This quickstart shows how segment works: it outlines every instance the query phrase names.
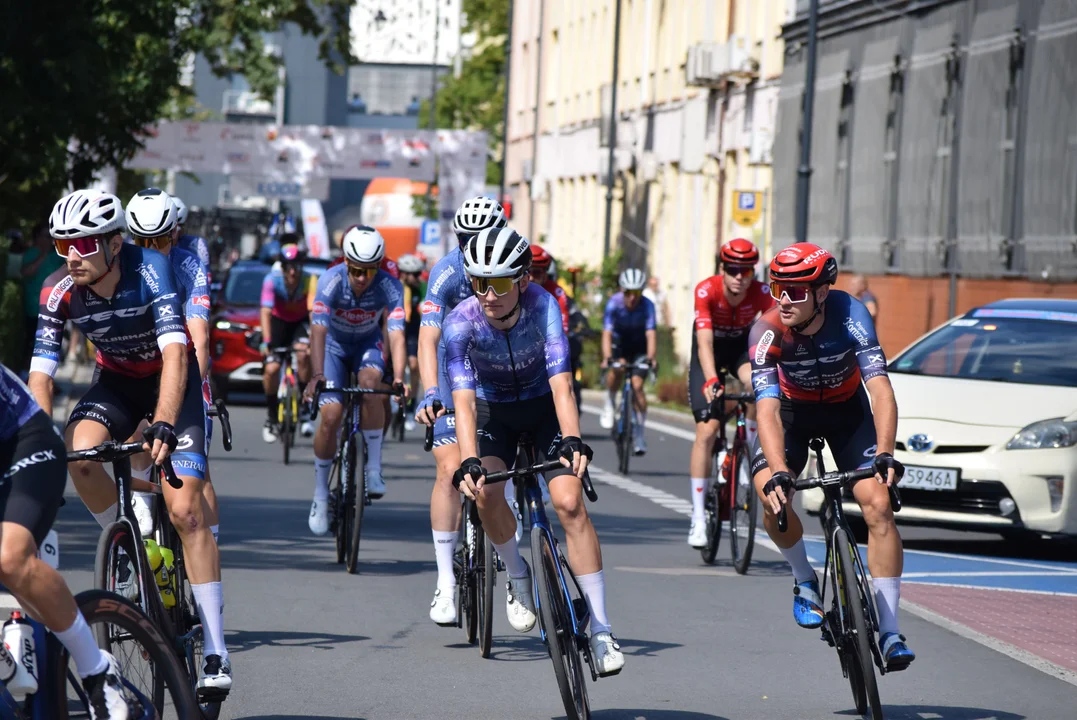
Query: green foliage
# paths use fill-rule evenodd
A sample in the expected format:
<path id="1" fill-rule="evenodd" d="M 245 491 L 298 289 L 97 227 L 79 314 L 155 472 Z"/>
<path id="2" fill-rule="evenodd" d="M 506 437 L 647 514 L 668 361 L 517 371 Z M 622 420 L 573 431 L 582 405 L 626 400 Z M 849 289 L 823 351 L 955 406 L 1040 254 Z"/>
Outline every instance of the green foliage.
<path id="1" fill-rule="evenodd" d="M 74 2 L 6 2 L 0 22 L 0 119 L 0 227 L 49 208 L 69 183 L 77 187 L 87 185 L 99 168 L 121 165 L 139 149 L 142 128 L 164 117 L 192 117 L 196 110 L 190 88 L 179 83 L 184 58 L 201 53 L 220 77 L 242 72 L 253 89 L 268 97 L 275 91 L 279 58 L 266 55 L 264 35 L 294 22 L 302 32 L 319 37 L 321 59 L 340 70 L 355 60 L 351 55 L 348 22 L 349 0 L 81 0 Z"/>
<path id="2" fill-rule="evenodd" d="M 13 279 L 5 281 L 0 274 L 0 362 L 13 369 L 17 369 L 23 346 L 23 328 L 24 322 L 21 284 Z M 0 237 L 0 269 L 6 268 L 10 243 L 6 237 Z"/>
<path id="3" fill-rule="evenodd" d="M 619 276 L 624 253 L 622 249 L 618 248 L 609 255 L 604 257 L 602 263 L 600 273 L 604 293 L 610 294 L 616 291 L 619 285 Z"/>
<path id="4" fill-rule="evenodd" d="M 490 147 L 495 149 L 494 155 L 487 160 L 487 182 L 495 185 L 501 182 L 500 162 L 503 151 L 505 92 L 504 82 L 505 48 L 508 41 L 508 22 L 509 0 L 463 0 L 463 12 L 467 18 L 462 27 L 462 34 L 475 33 L 477 40 L 470 57 L 464 60 L 459 77 L 445 76 L 437 93 L 435 118 L 439 127 L 450 127 L 488 131 Z M 419 118 L 420 128 L 429 125 L 430 105 L 428 99 L 422 102 Z"/>
<path id="5" fill-rule="evenodd" d="M 438 211 L 437 192 L 412 196 L 412 211 L 415 216 L 433 220 L 437 218 Z"/>

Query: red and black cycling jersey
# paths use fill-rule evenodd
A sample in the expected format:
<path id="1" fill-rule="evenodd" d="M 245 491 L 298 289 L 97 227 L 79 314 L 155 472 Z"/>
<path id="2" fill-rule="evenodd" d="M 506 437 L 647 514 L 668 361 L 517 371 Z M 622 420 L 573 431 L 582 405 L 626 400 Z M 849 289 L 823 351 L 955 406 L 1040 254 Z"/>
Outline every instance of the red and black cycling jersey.
<path id="1" fill-rule="evenodd" d="M 545 290 L 555 297 L 559 306 L 563 322 L 563 329 L 567 334 L 569 330 L 569 307 L 567 295 L 562 287 L 552 278 L 549 278 L 540 286 Z"/>
<path id="2" fill-rule="evenodd" d="M 752 328 L 749 337 L 749 345 L 754 393 L 757 400 L 784 397 L 798 402 L 832 403 L 844 402 L 854 396 L 861 384 L 875 377 L 887 375 L 886 360 L 869 313 L 863 304 L 845 292 L 831 290 L 825 304 L 824 322 L 820 330 L 811 335 L 804 335 L 784 326 L 779 319 L 779 308 L 775 307 L 763 314 Z"/>
<path id="3" fill-rule="evenodd" d="M 697 285 L 695 291 L 695 330 L 712 330 L 716 343 L 722 339 L 743 336 L 759 313 L 765 312 L 774 306 L 775 302 L 769 293 L 769 286 L 753 279 L 745 297 L 740 304 L 734 306 L 729 303 L 724 291 L 722 275 L 715 275 L 704 280 Z"/>

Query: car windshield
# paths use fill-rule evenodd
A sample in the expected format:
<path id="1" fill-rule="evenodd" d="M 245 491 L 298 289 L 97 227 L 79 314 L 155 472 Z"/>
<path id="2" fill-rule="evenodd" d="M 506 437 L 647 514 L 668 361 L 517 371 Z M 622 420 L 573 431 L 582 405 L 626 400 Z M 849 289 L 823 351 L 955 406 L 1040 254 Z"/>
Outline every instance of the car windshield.
<path id="1" fill-rule="evenodd" d="M 895 359 L 889 366 L 890 372 L 1029 384 L 1077 387 L 1077 355 L 1071 351 L 1077 344 L 1077 314 L 1034 310 L 982 308 L 952 322 L 915 345 Z"/>
<path id="2" fill-rule="evenodd" d="M 237 306 L 259 306 L 263 281 L 270 268 L 268 266 L 239 269 L 234 268 L 229 273 L 224 290 L 224 299 L 227 304 Z"/>

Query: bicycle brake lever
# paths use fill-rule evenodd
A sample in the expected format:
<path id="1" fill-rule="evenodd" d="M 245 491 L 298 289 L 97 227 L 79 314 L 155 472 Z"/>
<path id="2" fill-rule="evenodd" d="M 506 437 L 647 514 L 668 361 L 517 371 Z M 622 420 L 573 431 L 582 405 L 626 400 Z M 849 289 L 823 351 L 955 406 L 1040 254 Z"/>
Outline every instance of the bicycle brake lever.
<path id="1" fill-rule="evenodd" d="M 788 530 L 787 507 L 783 504 L 778 514 L 778 528 L 779 532 L 784 533 Z"/>
<path id="2" fill-rule="evenodd" d="M 590 478 L 589 471 L 585 469 L 582 481 L 585 494 L 592 503 L 597 502 L 598 496 L 597 491 L 596 491 Z"/>
<path id="3" fill-rule="evenodd" d="M 169 485 L 176 489 L 183 488 L 183 481 L 179 479 L 174 470 L 171 459 L 166 459 L 165 463 L 160 466 L 165 478 Z"/>

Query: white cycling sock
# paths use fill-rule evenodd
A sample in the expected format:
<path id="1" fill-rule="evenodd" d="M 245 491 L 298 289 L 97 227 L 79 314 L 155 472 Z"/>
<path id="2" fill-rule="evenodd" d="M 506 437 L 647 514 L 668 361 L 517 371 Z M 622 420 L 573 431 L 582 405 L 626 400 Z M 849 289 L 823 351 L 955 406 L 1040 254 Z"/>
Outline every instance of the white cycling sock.
<path id="1" fill-rule="evenodd" d="M 813 580 L 816 576 L 807 556 L 806 549 L 803 539 L 800 539 L 797 543 L 788 548 L 779 548 L 781 553 L 790 565 L 796 582 L 800 583 Z"/>
<path id="2" fill-rule="evenodd" d="M 706 484 L 706 479 L 694 477 L 691 480 L 691 497 L 693 509 L 693 514 L 692 516 L 694 521 L 700 521 L 704 519 L 704 499 Z"/>
<path id="3" fill-rule="evenodd" d="M 434 539 L 436 560 L 438 575 L 438 588 L 444 592 L 449 592 L 455 587 L 456 583 L 453 564 L 453 559 L 456 547 L 457 533 L 453 532 L 432 530 L 432 534 Z"/>
<path id="4" fill-rule="evenodd" d="M 605 588 L 603 570 L 594 573 L 576 576 L 577 581 L 590 609 L 590 628 L 592 635 L 599 632 L 607 632 L 611 630 L 605 608 Z"/>
<path id="5" fill-rule="evenodd" d="M 75 660 L 80 677 L 84 678 L 106 671 L 108 664 L 108 659 L 98 646 L 93 634 L 80 610 L 73 623 L 67 630 L 53 632 Z"/>
<path id="6" fill-rule="evenodd" d="M 117 503 L 114 503 L 104 511 L 98 513 L 90 512 L 103 530 L 106 527 L 111 523 L 117 519 Z"/>
<path id="7" fill-rule="evenodd" d="M 203 626 L 204 656 L 215 654 L 219 655 L 223 661 L 228 658 L 228 654 L 223 635 L 223 596 L 222 585 L 220 581 L 191 585 L 198 613 Z"/>
<path id="8" fill-rule="evenodd" d="M 749 453 L 751 453 L 758 436 L 758 425 L 756 420 L 746 419 L 745 423 L 746 437 Z"/>
<path id="9" fill-rule="evenodd" d="M 313 500 L 320 502 L 326 502 L 329 496 L 329 477 L 333 461 L 332 459 L 323 459 L 315 457 L 314 463 L 315 467 L 315 486 Z"/>
<path id="10" fill-rule="evenodd" d="M 361 430 L 367 445 L 368 450 L 367 457 L 367 469 L 376 471 L 380 473 L 382 461 L 382 451 L 383 429 L 376 429 L 374 430 Z"/>
<path id="11" fill-rule="evenodd" d="M 614 388 L 614 390 L 608 390 L 605 407 L 607 411 L 612 412 L 614 407 L 617 392 Z"/>
<path id="12" fill-rule="evenodd" d="M 499 544 L 492 544 L 505 564 L 509 577 L 517 579 L 528 576 L 528 570 L 527 566 L 519 552 L 519 547 L 514 534 L 505 543 Z"/>
<path id="13" fill-rule="evenodd" d="M 901 577 L 873 577 L 872 582 L 879 621 L 880 636 L 889 633 L 899 633 L 898 612 Z"/>

